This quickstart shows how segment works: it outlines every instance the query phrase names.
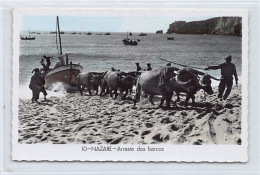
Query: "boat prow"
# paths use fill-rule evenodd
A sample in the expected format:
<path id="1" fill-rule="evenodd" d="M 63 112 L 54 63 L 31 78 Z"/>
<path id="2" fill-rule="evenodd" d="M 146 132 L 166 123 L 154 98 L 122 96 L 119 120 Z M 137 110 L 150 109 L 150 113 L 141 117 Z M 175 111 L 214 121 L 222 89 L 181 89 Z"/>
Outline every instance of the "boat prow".
<path id="1" fill-rule="evenodd" d="M 45 76 L 45 84 L 46 88 L 52 87 L 50 86 L 55 83 L 60 82 L 63 84 L 67 85 L 67 87 L 72 87 L 70 88 L 77 87 L 77 85 L 76 78 L 81 71 L 82 73 L 83 68 L 81 65 L 77 64 L 70 64 L 62 66 L 53 69 L 47 72 L 47 73 Z"/>

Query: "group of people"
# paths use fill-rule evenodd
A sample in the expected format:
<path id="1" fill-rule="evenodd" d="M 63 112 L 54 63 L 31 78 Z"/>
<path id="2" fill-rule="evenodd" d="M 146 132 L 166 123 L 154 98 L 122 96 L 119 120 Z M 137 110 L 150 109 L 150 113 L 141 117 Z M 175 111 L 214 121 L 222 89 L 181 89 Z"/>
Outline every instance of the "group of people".
<path id="1" fill-rule="evenodd" d="M 44 78 L 48 71 L 51 70 L 50 65 L 51 65 L 51 61 L 50 60 L 54 57 L 49 57 L 45 55 L 43 55 L 43 57 L 40 62 L 41 66 L 42 64 L 42 69 L 36 68 L 31 72 L 35 74 L 31 77 L 31 80 L 29 86 L 29 87 L 32 91 L 32 99 L 31 99 L 34 104 L 35 101 L 36 103 L 39 98 L 40 93 L 42 92 L 44 96 L 44 100 L 46 100 L 47 93 L 45 87 L 44 88 L 45 82 L 45 78 Z M 59 58 L 59 62 L 57 62 L 54 68 L 56 68 L 65 65 L 65 63 L 62 55 L 57 58 Z"/>
<path id="2" fill-rule="evenodd" d="M 219 90 L 218 97 L 218 98 L 222 99 L 222 97 L 225 101 L 231 92 L 233 84 L 233 76 L 235 77 L 236 85 L 238 84 L 238 78 L 236 70 L 236 66 L 232 63 L 231 64 L 232 58 L 232 56 L 228 56 L 224 59 L 227 60 L 223 63 L 215 66 L 210 66 L 204 69 L 207 70 L 211 70 L 209 69 L 215 70 L 220 69 L 221 71 L 221 77 L 218 92 Z M 29 87 L 32 91 L 32 102 L 37 102 L 40 93 L 41 91 L 44 95 L 44 99 L 46 100 L 47 93 L 44 87 L 45 83 L 45 80 L 40 71 L 39 68 L 35 68 L 32 72 L 33 73 L 34 71 L 34 75 L 31 78 L 30 84 Z M 49 68 L 51 64 L 50 61 L 50 57 L 44 56 L 42 57 L 46 59 L 46 64 L 44 64 L 42 59 L 41 63 L 45 72 L 46 72 L 51 69 Z M 151 64 L 147 62 L 147 71 L 151 71 L 152 69 Z M 140 63 L 136 63 L 136 65 L 137 71 L 141 71 L 142 69 L 139 64 Z M 64 65 L 64 61 L 59 60 L 61 61 L 58 63 Z M 171 66 L 171 63 L 167 63 L 166 66 Z"/>
<path id="3" fill-rule="evenodd" d="M 152 70 L 151 63 L 147 63 L 147 68 L 143 70 L 149 71 Z M 142 69 L 139 64 L 138 62 L 134 64 L 136 64 L 136 68 L 138 69 L 136 69 L 138 72 L 142 70 Z"/>

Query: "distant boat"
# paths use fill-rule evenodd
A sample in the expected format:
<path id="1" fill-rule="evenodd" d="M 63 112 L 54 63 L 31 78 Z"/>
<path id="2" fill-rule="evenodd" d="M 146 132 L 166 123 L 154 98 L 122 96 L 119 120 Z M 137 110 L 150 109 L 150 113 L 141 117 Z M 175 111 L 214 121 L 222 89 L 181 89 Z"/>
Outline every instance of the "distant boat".
<path id="1" fill-rule="evenodd" d="M 112 33 L 108 32 L 103 35 L 110 35 Z"/>
<path id="2" fill-rule="evenodd" d="M 50 32 L 50 34 L 57 34 L 56 30 L 55 32 L 53 31 L 54 32 Z M 66 33 L 62 31 L 61 33 L 60 31 L 60 34 L 64 34 Z"/>
<path id="3" fill-rule="evenodd" d="M 140 33 L 139 36 L 147 36 L 147 34 L 145 33 Z"/>
<path id="4" fill-rule="evenodd" d="M 174 37 L 167 37 L 167 40 L 174 40 Z"/>
<path id="5" fill-rule="evenodd" d="M 62 54 L 61 36 L 60 35 L 61 33 L 59 27 L 59 19 L 57 15 L 57 28 L 58 32 L 55 33 L 59 34 L 57 36 L 57 42 L 59 39 L 59 48 L 57 43 L 57 47 L 59 52 L 59 56 L 58 57 L 66 58 L 64 65 L 58 66 L 48 71 L 45 76 L 45 80 L 46 84 L 45 85 L 47 88 L 51 86 L 53 83 L 60 82 L 64 84 L 69 86 L 69 89 L 77 86 L 76 78 L 79 73 L 83 70 L 83 67 L 81 65 L 77 64 L 73 64 L 72 61 L 69 64 L 68 54 Z"/>
<path id="6" fill-rule="evenodd" d="M 127 38 L 125 38 L 122 40 L 124 44 L 125 45 L 129 45 L 134 46 L 138 45 L 138 41 L 134 40 L 128 38 L 128 31 L 127 34 Z"/>
<path id="7" fill-rule="evenodd" d="M 24 36 L 26 37 L 22 36 L 20 37 L 22 41 L 23 40 L 35 40 L 35 37 L 30 36 L 30 30 L 29 32 L 29 36 Z"/>
<path id="8" fill-rule="evenodd" d="M 91 35 L 93 33 L 89 32 L 85 35 Z"/>
<path id="9" fill-rule="evenodd" d="M 157 33 L 155 34 L 163 34 L 163 30 L 159 30 L 155 32 Z"/>
<path id="10" fill-rule="evenodd" d="M 76 34 L 76 32 L 72 32 L 71 34 Z"/>

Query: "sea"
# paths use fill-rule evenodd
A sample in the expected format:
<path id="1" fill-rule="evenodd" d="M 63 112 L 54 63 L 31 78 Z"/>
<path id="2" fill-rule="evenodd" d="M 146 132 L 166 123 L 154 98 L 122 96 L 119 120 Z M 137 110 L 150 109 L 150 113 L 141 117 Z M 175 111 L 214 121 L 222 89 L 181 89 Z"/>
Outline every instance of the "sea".
<path id="1" fill-rule="evenodd" d="M 160 58 L 175 62 L 179 64 L 200 68 L 204 68 L 208 66 L 217 65 L 225 62 L 225 56 L 232 55 L 232 61 L 236 66 L 238 75 L 241 76 L 242 64 L 242 38 L 235 36 L 209 35 L 172 34 L 160 34 L 148 33 L 147 36 L 139 36 L 137 32 L 128 38 L 135 40 L 139 39 L 140 41 L 137 46 L 127 46 L 123 44 L 122 39 L 126 38 L 127 33 L 110 33 L 110 35 L 104 35 L 104 33 L 93 33 L 87 36 L 87 32 L 77 32 L 75 35 L 70 32 L 65 32 L 65 34 L 61 34 L 62 52 L 69 53 L 69 60 L 76 64 L 82 65 L 84 72 L 93 71 L 103 72 L 109 70 L 113 67 L 126 72 L 136 70 L 135 62 L 139 62 L 142 69 L 147 69 L 147 63 L 151 63 L 151 67 L 154 69 L 167 64 L 167 62 L 160 60 Z M 58 55 L 58 49 L 56 35 L 49 32 L 37 32 L 40 34 L 31 34 L 31 36 L 36 36 L 36 40 L 20 40 L 20 62 L 19 66 L 20 72 L 19 76 L 20 94 L 27 94 L 31 93 L 28 87 L 32 73 L 33 68 L 41 68 L 40 59 L 45 55 L 54 57 Z M 220 70 L 214 70 L 206 71 L 198 69 L 203 72 L 206 72 L 215 77 L 220 79 Z M 51 69 L 58 61 L 58 59 L 51 59 Z M 174 37 L 174 40 L 167 40 L 167 37 Z M 171 64 L 174 66 L 181 68 L 181 66 Z M 27 33 L 21 33 L 22 37 Z M 216 85 L 217 81 L 212 84 Z"/>

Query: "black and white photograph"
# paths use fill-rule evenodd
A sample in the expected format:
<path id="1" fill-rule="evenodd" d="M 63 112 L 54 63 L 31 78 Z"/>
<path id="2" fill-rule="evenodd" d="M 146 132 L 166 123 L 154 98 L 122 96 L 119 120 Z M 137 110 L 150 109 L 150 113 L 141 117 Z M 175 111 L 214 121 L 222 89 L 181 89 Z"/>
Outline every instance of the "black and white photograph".
<path id="1" fill-rule="evenodd" d="M 247 74 L 248 69 L 247 44 L 247 12 L 237 10 L 192 10 L 170 9 L 159 10 L 133 9 L 14 9 L 13 83 L 13 158 L 19 160 L 86 160 L 93 161 L 97 160 L 138 161 L 247 161 Z M 43 150 L 48 148 L 45 155 L 29 154 L 24 153 L 37 148 Z M 210 155 L 209 151 L 219 151 L 219 157 Z M 74 155 L 66 158 L 65 154 Z M 190 152 L 194 152 L 193 158 Z"/>

